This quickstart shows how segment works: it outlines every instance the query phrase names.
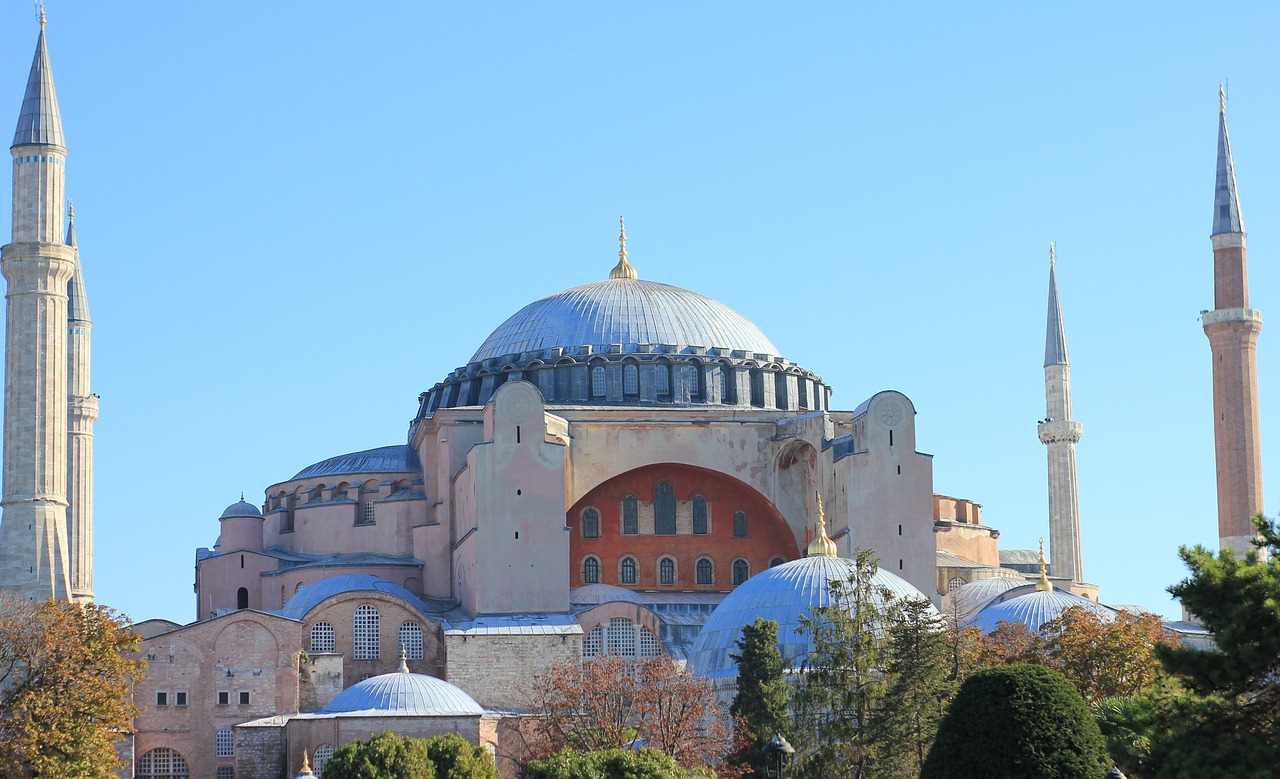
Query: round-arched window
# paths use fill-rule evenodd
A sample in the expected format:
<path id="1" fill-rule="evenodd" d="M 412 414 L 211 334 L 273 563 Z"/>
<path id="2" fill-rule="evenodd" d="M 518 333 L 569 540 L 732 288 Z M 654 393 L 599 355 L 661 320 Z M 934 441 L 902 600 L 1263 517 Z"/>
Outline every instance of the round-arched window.
<path id="1" fill-rule="evenodd" d="M 638 583 L 638 567 L 636 559 L 630 556 L 627 556 L 622 559 L 620 566 L 620 583 L 634 585 Z"/>
<path id="2" fill-rule="evenodd" d="M 695 569 L 696 575 L 696 583 L 700 585 L 708 585 L 714 583 L 714 570 L 712 561 L 707 558 L 702 558 L 697 561 Z"/>
<path id="3" fill-rule="evenodd" d="M 744 559 L 739 558 L 733 562 L 732 569 L 733 585 L 739 585 L 745 582 L 750 577 L 749 563 Z"/>
<path id="4" fill-rule="evenodd" d="M 185 760 L 178 752 L 169 748 L 161 747 L 149 751 L 139 758 L 135 775 L 139 779 L 189 779 L 190 773 Z"/>
<path id="5" fill-rule="evenodd" d="M 600 582 L 600 563 L 598 559 L 592 555 L 584 559 L 582 567 L 582 580 L 584 584 L 595 584 Z"/>
<path id="6" fill-rule="evenodd" d="M 659 583 L 665 585 L 672 585 L 676 584 L 676 568 L 675 561 L 669 557 L 665 557 L 660 560 L 659 567 Z"/>

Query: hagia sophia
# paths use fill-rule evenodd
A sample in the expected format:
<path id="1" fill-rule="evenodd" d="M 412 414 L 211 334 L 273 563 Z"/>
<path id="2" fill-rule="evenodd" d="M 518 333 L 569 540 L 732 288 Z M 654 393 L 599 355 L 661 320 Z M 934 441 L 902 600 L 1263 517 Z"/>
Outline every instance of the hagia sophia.
<path id="1" fill-rule="evenodd" d="M 149 669 L 135 693 L 142 710 L 125 750 L 133 766 L 124 776 L 244 779 L 294 777 L 307 755 L 318 773 L 338 746 L 388 728 L 413 736 L 457 732 L 507 761 L 530 679 L 558 662 L 610 654 L 631 657 L 671 656 L 720 684 L 737 673 L 729 656 L 742 625 L 760 614 L 778 621 L 786 661 L 803 658 L 805 642 L 787 627 L 825 599 L 827 581 L 843 577 L 858 549 L 872 550 L 880 562 L 879 581 L 900 597 L 922 597 L 965 622 L 989 629 L 1004 619 L 1037 627 L 1072 604 L 1114 616 L 1084 574 L 1075 473 L 1075 447 L 1083 428 L 1072 416 L 1066 328 L 1052 255 L 1049 264 L 1045 360 L 1046 411 L 1037 433 L 1047 452 L 1049 563 L 1042 550 L 1004 550 L 972 500 L 934 494 L 931 455 L 919 451 L 915 405 L 902 391 L 878 391 L 850 410 L 837 409 L 817 365 L 798 365 L 745 315 L 706 295 L 648 279 L 628 254 L 622 224 L 617 259 L 601 259 L 598 278 L 562 278 L 565 288 L 515 312 L 487 311 L 496 328 L 456 369 L 419 395 L 407 438 L 372 450 L 318 456 L 292 474 L 273 474 L 261 500 L 241 498 L 209 521 L 210 546 L 196 551 L 194 607 L 188 625 L 153 619 L 138 624 Z M 42 24 L 13 142 L 13 227 L 0 264 L 8 285 L 0 586 L 36 598 L 92 599 L 92 442 L 98 402 L 89 385 L 91 323 L 77 239 L 65 192 L 65 141 Z M 1221 545 L 1241 549 L 1252 535 L 1247 518 L 1262 508 L 1254 346 L 1262 318 L 1248 307 L 1244 237 L 1224 109 L 1221 113 L 1213 237 L 1217 305 L 1202 318 L 1213 350 Z M 1195 624 L 1172 626 L 1198 638 Z"/>

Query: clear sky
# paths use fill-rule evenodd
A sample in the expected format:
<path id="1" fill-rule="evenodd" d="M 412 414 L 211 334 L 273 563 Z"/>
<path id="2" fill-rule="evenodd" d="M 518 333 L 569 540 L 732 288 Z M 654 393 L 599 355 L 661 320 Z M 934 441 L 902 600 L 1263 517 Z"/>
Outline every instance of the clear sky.
<path id="1" fill-rule="evenodd" d="M 850 410 L 878 389 L 900 389 L 916 403 L 919 449 L 934 454 L 934 491 L 979 501 L 1003 548 L 1032 548 L 1047 531 L 1045 454 L 1034 429 L 1045 413 L 1042 369 L 1049 241 L 1054 240 L 1072 363 L 1085 575 L 1108 601 L 1178 613 L 1163 589 L 1183 576 L 1178 544 L 1217 541 L 1209 351 L 1197 314 L 1212 305 L 1210 228 L 1219 78 L 1230 79 L 1229 117 L 1249 243 L 1253 307 L 1280 318 L 1280 175 L 1277 8 L 1273 3 L 613 3 L 49 2 L 47 35 L 69 148 L 68 175 L 94 325 L 93 388 L 103 397 L 96 432 L 96 589 L 99 600 L 136 618 L 193 619 L 193 550 L 214 543 L 221 509 L 331 455 L 403 441 L 419 395 L 465 361 L 493 328 L 530 300 L 605 276 L 616 260 L 617 215 L 627 216 L 630 258 L 642 276 L 714 296 L 756 322 L 783 353 L 835 387 L 834 406 Z M 30 2 L 7 0 L 0 9 L 0 129 L 15 123 L 38 30 Z M 1257 349 L 1268 507 L 1280 499 L 1280 462 L 1265 459 L 1280 439 L 1280 333 L 1264 328 Z"/>

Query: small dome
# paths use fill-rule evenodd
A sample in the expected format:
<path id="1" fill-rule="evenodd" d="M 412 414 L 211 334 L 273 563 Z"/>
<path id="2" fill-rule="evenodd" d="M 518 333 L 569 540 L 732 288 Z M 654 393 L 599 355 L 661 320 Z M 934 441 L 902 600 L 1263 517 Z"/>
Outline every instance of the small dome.
<path id="1" fill-rule="evenodd" d="M 1108 622 L 1115 619 L 1115 611 L 1084 597 L 1056 590 L 1036 590 L 1028 588 L 1024 593 L 1010 592 L 1010 596 L 992 603 L 981 610 L 968 621 L 968 625 L 978 627 L 985 633 L 992 632 L 1001 622 L 1020 623 L 1033 631 L 1038 631 L 1043 624 L 1057 618 L 1068 608 L 1075 606 L 1082 607 Z"/>
<path id="2" fill-rule="evenodd" d="M 335 456 L 313 464 L 303 469 L 294 476 L 292 480 L 349 474 L 386 473 L 421 473 L 420 461 L 416 451 L 408 445 L 392 445 Z"/>
<path id="3" fill-rule="evenodd" d="M 964 584 L 951 594 L 951 602 L 959 621 L 964 622 L 994 600 L 1010 590 L 1026 586 L 1026 580 L 1020 576 L 1015 577 L 997 576 Z"/>
<path id="4" fill-rule="evenodd" d="M 689 664 L 701 676 L 735 675 L 738 669 L 729 654 L 737 651 L 736 642 L 741 636 L 741 629 L 759 617 L 779 623 L 779 647 L 785 668 L 796 667 L 813 649 L 808 635 L 798 632 L 801 617 L 810 615 L 813 608 L 831 605 L 829 585 L 832 580 L 846 581 L 857 566 L 854 560 L 826 555 L 802 558 L 766 570 L 750 578 L 731 592 L 712 613 L 698 636 L 689 655 Z M 928 600 L 917 588 L 887 570 L 879 569 L 872 580 L 875 584 L 886 588 L 896 597 Z"/>
<path id="5" fill-rule="evenodd" d="M 372 716 L 471 716 L 484 714 L 484 709 L 470 696 L 459 688 L 441 679 L 427 675 L 410 673 L 403 670 L 377 676 L 355 684 L 335 697 L 320 713 L 325 714 L 358 714 Z"/>
<path id="6" fill-rule="evenodd" d="M 612 278 L 575 287 L 530 303 L 499 326 L 477 350 L 470 363 L 556 347 L 577 347 L 587 345 L 608 345 L 669 344 L 684 347 L 716 347 L 778 356 L 777 349 L 757 326 L 734 310 L 711 298 L 666 284 L 628 278 Z"/>
<path id="7" fill-rule="evenodd" d="M 237 518 L 254 518 L 263 519 L 260 509 L 256 506 L 247 502 L 243 499 L 227 507 L 221 515 L 220 519 Z"/>

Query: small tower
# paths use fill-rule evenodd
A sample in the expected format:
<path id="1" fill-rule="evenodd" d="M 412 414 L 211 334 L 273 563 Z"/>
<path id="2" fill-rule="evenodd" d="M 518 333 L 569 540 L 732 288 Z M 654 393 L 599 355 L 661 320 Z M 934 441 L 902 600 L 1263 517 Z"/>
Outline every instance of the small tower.
<path id="1" fill-rule="evenodd" d="M 98 397 L 90 392 L 91 321 L 76 238 L 73 207 L 68 203 L 68 226 L 65 244 L 75 250 L 73 274 L 68 284 L 68 319 L 67 370 L 68 382 L 67 497 L 68 501 L 67 518 L 70 563 L 69 572 L 72 597 L 77 600 L 93 600 L 93 426 L 98 416 Z"/>
<path id="2" fill-rule="evenodd" d="M 1050 567 L 1053 576 L 1075 582 L 1083 582 L 1083 573 L 1078 505 L 1075 446 L 1082 436 L 1082 425 L 1071 419 L 1070 370 L 1067 345 L 1056 280 L 1055 250 L 1051 243 L 1046 343 L 1044 366 L 1046 403 L 1046 419 L 1038 425 L 1038 438 L 1047 448 L 1048 470 L 1049 534 L 1052 563 Z"/>
<path id="3" fill-rule="evenodd" d="M 1202 325 L 1211 346 L 1219 537 L 1220 548 L 1232 548 L 1239 558 L 1251 550 L 1256 531 L 1250 519 L 1263 510 L 1262 475 L 1256 364 L 1256 341 L 1262 327 L 1261 312 L 1249 308 L 1245 234 L 1225 113 L 1225 94 L 1220 86 L 1218 145 L 1212 240 L 1214 258 L 1214 310 L 1202 314 Z"/>
<path id="4" fill-rule="evenodd" d="M 68 356 L 68 286 L 75 268 L 75 249 L 63 243 L 66 149 L 46 45 L 42 15 L 40 34 L 11 150 L 13 161 L 13 203 L 12 242 L 0 249 L 0 270 L 7 282 L 3 449 L 3 496 L 0 500 L 0 586 L 35 599 L 66 599 L 72 596 L 69 573 L 71 553 L 67 528 Z"/>

